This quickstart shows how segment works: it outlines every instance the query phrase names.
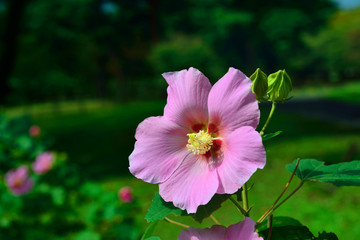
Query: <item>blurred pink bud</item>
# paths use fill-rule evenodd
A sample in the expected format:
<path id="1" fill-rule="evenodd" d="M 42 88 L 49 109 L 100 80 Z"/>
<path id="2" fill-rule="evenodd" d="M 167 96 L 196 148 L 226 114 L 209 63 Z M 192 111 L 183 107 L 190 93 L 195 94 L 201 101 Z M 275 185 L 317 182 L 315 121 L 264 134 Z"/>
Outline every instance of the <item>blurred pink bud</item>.
<path id="1" fill-rule="evenodd" d="M 32 189 L 34 184 L 33 180 L 29 178 L 28 169 L 27 167 L 23 165 L 6 173 L 5 178 L 6 185 L 8 186 L 11 192 L 15 195 L 22 195 L 27 193 Z"/>
<path id="2" fill-rule="evenodd" d="M 39 174 L 43 174 L 47 172 L 52 168 L 54 160 L 54 156 L 53 153 L 49 152 L 45 152 L 40 154 L 36 157 L 36 158 L 35 162 L 32 164 L 32 168 L 35 173 Z"/>
<path id="3" fill-rule="evenodd" d="M 133 200 L 132 189 L 129 187 L 124 187 L 122 188 L 118 191 L 118 193 L 119 199 L 124 202 L 132 202 Z"/>
<path id="4" fill-rule="evenodd" d="M 40 127 L 39 127 L 35 125 L 34 125 L 30 127 L 29 132 L 32 137 L 36 137 L 40 135 L 41 131 Z"/>

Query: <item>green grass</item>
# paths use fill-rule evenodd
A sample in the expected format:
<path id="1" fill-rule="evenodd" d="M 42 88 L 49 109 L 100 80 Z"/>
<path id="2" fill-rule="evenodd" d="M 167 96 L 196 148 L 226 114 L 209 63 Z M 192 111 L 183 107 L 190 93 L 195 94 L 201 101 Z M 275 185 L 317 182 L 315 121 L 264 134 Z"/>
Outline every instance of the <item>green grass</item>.
<path id="1" fill-rule="evenodd" d="M 299 89 L 295 89 L 291 94 L 297 98 L 310 98 L 308 97 L 315 98 L 313 97 L 320 98 L 326 98 L 346 102 L 358 104 L 360 103 L 360 81 L 349 82 L 341 85 L 335 85 L 329 86 L 325 85 L 317 86 L 311 86 Z"/>
<path id="2" fill-rule="evenodd" d="M 128 157 L 133 148 L 136 125 L 148 116 L 162 115 L 165 102 L 135 102 L 122 105 L 108 104 L 101 104 L 96 107 L 79 110 L 66 111 L 66 105 L 61 111 L 55 112 L 48 111 L 44 106 L 37 112 L 31 111 L 35 122 L 50 136 L 54 137 L 54 150 L 67 152 L 69 156 L 69 161 L 76 162 L 82 170 L 82 178 L 99 181 L 108 189 L 114 191 L 125 185 L 133 186 L 135 198 L 142 203 L 142 212 L 136 216 L 136 221 L 145 229 L 147 222 L 143 220 L 157 186 L 145 183 L 130 175 L 128 171 Z M 281 135 L 265 143 L 267 151 L 267 164 L 264 169 L 256 172 L 251 179 L 249 185 L 255 183 L 250 193 L 250 203 L 253 207 L 251 216 L 256 220 L 272 203 L 282 190 L 290 175 L 285 168 L 286 164 L 291 162 L 298 157 L 305 158 L 314 158 L 331 163 L 341 162 L 350 146 L 356 144 L 359 150 L 360 136 L 359 132 L 351 128 L 313 119 L 309 116 L 276 112 L 267 130 L 268 133 L 280 130 L 284 131 Z M 315 183 L 307 183 L 298 193 L 275 212 L 275 216 L 290 216 L 298 219 L 315 233 L 324 230 L 336 233 L 340 239 L 353 239 L 360 236 L 360 229 L 355 227 L 358 220 L 358 211 L 360 200 L 358 196 L 359 188 L 351 187 L 337 188 L 329 184 Z M 243 219 L 230 202 L 226 202 L 220 211 L 215 212 L 215 216 L 221 223 L 228 225 Z M 164 239 L 175 239 L 181 228 L 162 221 L 158 226 L 154 234 L 160 236 Z M 188 217 L 180 217 L 178 221 L 194 226 L 200 226 Z M 207 218 L 202 226 L 210 226 L 214 223 Z M 352 159 L 360 159 L 360 154 L 358 149 L 353 155 Z M 262 121 L 267 117 L 268 108 L 262 111 Z M 294 188 L 297 183 L 295 179 L 290 188 Z M 174 215 L 169 217 L 175 219 Z M 14 115 L 18 114 L 15 110 Z"/>

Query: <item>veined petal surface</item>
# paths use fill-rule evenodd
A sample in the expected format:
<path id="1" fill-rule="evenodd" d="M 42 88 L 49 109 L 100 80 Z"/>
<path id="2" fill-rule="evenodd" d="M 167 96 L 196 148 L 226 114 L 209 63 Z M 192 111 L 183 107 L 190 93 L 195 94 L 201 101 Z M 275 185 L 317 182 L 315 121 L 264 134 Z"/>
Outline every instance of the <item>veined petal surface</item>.
<path id="1" fill-rule="evenodd" d="M 189 68 L 189 70 L 184 70 L 176 72 L 172 72 L 164 73 L 163 76 L 169 85 L 167 90 L 168 94 L 167 103 L 164 109 L 164 115 L 167 119 L 187 128 L 190 129 L 192 125 L 200 123 L 207 123 L 208 119 L 208 110 L 207 106 L 208 102 L 208 96 L 211 88 L 211 84 L 206 76 L 205 76 L 198 70 L 194 68 Z"/>
<path id="2" fill-rule="evenodd" d="M 245 126 L 238 129 L 226 136 L 222 148 L 222 159 L 219 159 L 221 162 L 217 168 L 218 176 L 219 174 L 219 187 L 216 193 L 222 194 L 226 193 L 230 194 L 236 192 L 244 183 L 248 181 L 251 176 L 258 168 L 262 169 L 265 165 L 266 161 L 266 153 L 259 133 L 249 126 Z"/>
<path id="3" fill-rule="evenodd" d="M 188 139 L 187 135 L 188 131 L 176 124 L 162 117 L 150 117 L 141 122 L 137 128 L 135 136 L 136 140 L 134 149 L 129 157 L 130 165 L 129 169 L 132 174 L 138 178 L 150 183 L 159 183 L 167 180 L 180 165 L 189 152 L 186 147 Z"/>
<path id="4" fill-rule="evenodd" d="M 216 125 L 219 130 L 221 135 L 227 134 L 242 126 L 251 126 L 255 129 L 259 123 L 260 111 L 259 113 L 258 103 L 256 99 L 256 95 L 251 91 L 251 80 L 240 71 L 231 67 L 228 72 L 213 86 L 210 92 L 208 100 L 209 112 L 209 123 Z"/>
<path id="5" fill-rule="evenodd" d="M 218 188 L 218 178 L 216 168 L 214 168 L 208 163 L 208 159 L 200 155 L 195 155 L 190 152 L 183 162 L 170 178 L 164 182 L 159 184 L 159 193 L 165 201 L 171 201 L 177 207 L 181 209 L 186 209 L 188 213 L 195 213 L 199 205 L 203 205 L 208 203 L 216 192 Z"/>

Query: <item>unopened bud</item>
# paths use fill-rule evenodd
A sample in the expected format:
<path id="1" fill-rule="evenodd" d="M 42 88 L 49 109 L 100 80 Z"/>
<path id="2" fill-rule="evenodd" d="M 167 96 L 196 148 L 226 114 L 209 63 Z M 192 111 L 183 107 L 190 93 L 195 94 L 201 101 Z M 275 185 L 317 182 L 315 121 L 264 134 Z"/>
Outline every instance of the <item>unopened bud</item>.
<path id="1" fill-rule="evenodd" d="M 250 76 L 250 78 L 252 81 L 252 87 L 251 85 L 252 92 L 256 94 L 256 99 L 259 100 L 263 98 L 267 93 L 268 87 L 268 83 L 267 76 L 264 72 L 259 69 L 261 68 L 257 68 L 255 72 Z"/>
<path id="2" fill-rule="evenodd" d="M 280 70 L 275 73 L 270 74 L 268 77 L 268 94 L 271 101 L 284 101 L 292 90 L 292 84 L 291 80 L 289 76 L 286 72 L 285 70 Z"/>
<path id="3" fill-rule="evenodd" d="M 132 190 L 130 187 L 124 187 L 120 189 L 119 188 L 118 195 L 119 199 L 124 202 L 131 202 L 133 201 L 133 197 Z"/>
<path id="4" fill-rule="evenodd" d="M 41 131 L 40 127 L 39 127 L 35 125 L 34 125 L 30 127 L 29 132 L 32 137 L 38 137 L 40 135 Z"/>

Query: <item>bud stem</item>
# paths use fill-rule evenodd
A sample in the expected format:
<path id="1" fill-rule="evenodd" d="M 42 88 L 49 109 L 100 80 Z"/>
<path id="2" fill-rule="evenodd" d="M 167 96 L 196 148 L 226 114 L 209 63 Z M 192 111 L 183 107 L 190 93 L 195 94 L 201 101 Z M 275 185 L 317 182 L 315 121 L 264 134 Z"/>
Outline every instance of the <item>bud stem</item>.
<path id="1" fill-rule="evenodd" d="M 243 215 L 246 216 L 247 214 L 247 213 L 240 205 L 231 195 L 229 198 L 234 204 Z"/>
<path id="2" fill-rule="evenodd" d="M 165 217 L 164 220 L 170 223 L 180 226 L 184 228 L 189 228 L 190 226 L 180 223 L 170 219 L 167 217 Z"/>
<path id="3" fill-rule="evenodd" d="M 272 103 L 272 107 L 269 115 L 261 131 L 260 132 L 260 133 L 261 138 L 264 134 L 264 132 L 271 119 L 276 108 L 276 104 L 277 104 L 274 100 Z"/>
<path id="4" fill-rule="evenodd" d="M 298 187 L 291 193 L 281 202 L 277 205 L 276 205 L 281 198 L 282 197 L 289 186 L 294 176 L 299 164 L 300 160 L 298 157 L 297 162 L 295 168 L 290 178 L 286 184 L 282 192 L 268 210 L 261 216 L 257 222 L 257 224 L 261 223 L 262 221 L 274 211 L 288 199 L 302 186 L 304 182 L 302 181 Z"/>
<path id="5" fill-rule="evenodd" d="M 273 221 L 273 215 L 271 214 L 268 219 L 268 226 L 269 230 L 267 240 L 270 240 L 271 236 Z"/>
<path id="6" fill-rule="evenodd" d="M 216 224 L 221 225 L 221 224 L 211 213 L 210 217 Z"/>
<path id="7" fill-rule="evenodd" d="M 243 208 L 246 212 L 246 215 L 244 216 L 249 216 L 249 212 L 247 211 L 249 211 L 248 200 L 248 191 L 246 183 L 245 183 L 242 188 L 243 188 L 242 193 Z"/>

